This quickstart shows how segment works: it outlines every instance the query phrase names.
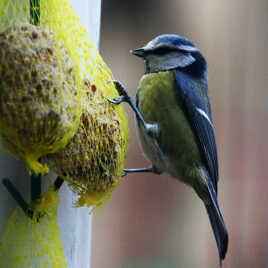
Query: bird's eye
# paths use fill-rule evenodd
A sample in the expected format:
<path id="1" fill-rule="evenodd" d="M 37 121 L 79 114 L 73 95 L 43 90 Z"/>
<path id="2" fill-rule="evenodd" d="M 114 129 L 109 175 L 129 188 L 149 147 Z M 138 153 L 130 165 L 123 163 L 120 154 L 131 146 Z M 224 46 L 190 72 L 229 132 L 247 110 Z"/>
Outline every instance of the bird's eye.
<path id="1" fill-rule="evenodd" d="M 171 51 L 170 47 L 161 46 L 156 48 L 152 51 L 155 53 L 161 55 L 167 53 Z"/>

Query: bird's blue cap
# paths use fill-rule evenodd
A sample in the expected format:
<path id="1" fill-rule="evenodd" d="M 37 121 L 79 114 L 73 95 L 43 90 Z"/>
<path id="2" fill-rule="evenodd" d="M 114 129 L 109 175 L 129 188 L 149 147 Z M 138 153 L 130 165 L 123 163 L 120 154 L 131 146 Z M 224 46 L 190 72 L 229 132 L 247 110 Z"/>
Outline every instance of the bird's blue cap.
<path id="1" fill-rule="evenodd" d="M 146 53 L 153 52 L 160 48 L 166 48 L 170 50 L 177 50 L 181 51 L 192 52 L 199 51 L 191 41 L 190 41 L 185 37 L 173 34 L 164 34 L 158 36 L 146 44 L 144 47 L 133 50 L 131 53 L 137 56 L 143 57 Z"/>

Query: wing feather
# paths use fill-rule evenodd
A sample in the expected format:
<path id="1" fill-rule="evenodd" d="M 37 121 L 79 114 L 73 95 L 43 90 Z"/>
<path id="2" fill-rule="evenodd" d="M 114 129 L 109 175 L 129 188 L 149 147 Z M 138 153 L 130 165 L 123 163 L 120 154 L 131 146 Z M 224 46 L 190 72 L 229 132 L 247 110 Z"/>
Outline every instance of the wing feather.
<path id="1" fill-rule="evenodd" d="M 213 184 L 214 188 L 217 194 L 218 170 L 218 166 L 217 151 L 213 125 L 210 110 L 209 102 L 206 96 L 201 91 L 201 89 L 196 88 L 198 83 L 193 82 L 192 78 L 176 69 L 174 73 L 176 85 L 178 90 L 178 96 L 182 102 L 183 108 L 191 126 L 198 143 L 202 157 L 207 168 Z"/>

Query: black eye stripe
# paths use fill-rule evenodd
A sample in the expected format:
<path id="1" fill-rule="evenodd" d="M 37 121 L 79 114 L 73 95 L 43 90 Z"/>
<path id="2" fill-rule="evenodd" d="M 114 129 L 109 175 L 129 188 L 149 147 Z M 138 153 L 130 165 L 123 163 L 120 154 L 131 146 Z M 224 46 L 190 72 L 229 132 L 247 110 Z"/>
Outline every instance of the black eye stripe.
<path id="1" fill-rule="evenodd" d="M 161 54 L 159 55 L 163 54 L 173 51 L 179 51 L 175 48 L 174 48 L 166 46 L 159 46 L 161 47 L 157 47 L 154 49 L 152 51 L 157 54 Z"/>

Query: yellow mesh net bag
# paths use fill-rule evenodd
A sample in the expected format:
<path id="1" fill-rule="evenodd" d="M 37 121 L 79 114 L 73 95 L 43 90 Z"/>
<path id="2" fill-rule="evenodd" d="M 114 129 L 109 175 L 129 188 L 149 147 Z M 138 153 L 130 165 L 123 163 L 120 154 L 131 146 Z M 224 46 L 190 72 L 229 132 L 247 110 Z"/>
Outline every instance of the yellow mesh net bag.
<path id="1" fill-rule="evenodd" d="M 108 103 L 107 98 L 118 97 L 110 71 L 101 58 L 71 6 L 67 0 L 52 0 L 40 1 L 40 15 L 38 27 L 26 23 L 18 19 L 26 7 L 21 2 L 8 0 L 0 0 L 0 18 L 5 18 L 9 23 L 3 20 L 0 29 L 7 28 L 1 33 L 11 40 L 6 46 L 8 53 L 3 49 L 0 71 L 0 133 L 3 139 L 2 147 L 16 156 L 24 160 L 30 169 L 37 173 L 48 172 L 48 165 L 57 173 L 69 182 L 70 187 L 79 195 L 76 205 L 99 205 L 109 196 L 121 177 L 126 150 L 128 143 L 128 133 L 126 118 L 122 107 Z M 17 63 L 14 76 L 11 70 L 7 68 L 7 53 Z M 28 56 L 28 50 L 32 52 L 36 50 L 41 51 L 39 58 L 34 55 Z M 17 49 L 18 53 L 14 53 L 9 45 L 11 41 Z M 41 158 L 46 160 L 41 163 L 37 160 Z M 10 9 L 13 16 L 9 17 Z"/>
<path id="2" fill-rule="evenodd" d="M 0 268 L 63 268 L 67 267 L 62 246 L 57 216 L 57 211 L 58 199 L 57 195 L 53 189 L 50 189 L 42 198 L 40 202 L 35 208 L 37 212 L 45 212 L 42 217 L 43 218 L 38 219 L 37 214 L 32 220 L 19 208 L 15 209 L 11 216 L 6 223 L 6 227 L 0 239 Z"/>
<path id="3" fill-rule="evenodd" d="M 2 31 L 0 37 L 0 133 L 4 142 L 2 146 L 7 151 L 23 160 L 31 172 L 42 174 L 48 172 L 48 168 L 38 162 L 38 159 L 45 154 L 55 152 L 64 147 L 70 139 L 75 133 L 77 129 L 82 109 L 81 101 L 82 95 L 82 89 L 79 83 L 79 70 L 74 66 L 72 57 L 69 55 L 70 48 L 65 44 L 63 39 L 55 38 L 56 36 L 52 31 L 47 28 L 39 27 L 26 23 L 15 22 L 17 24 L 12 24 Z M 0 9 L 0 19 L 1 17 L 1 12 L 8 12 L 7 5 L 4 9 Z"/>
<path id="4" fill-rule="evenodd" d="M 46 173 L 49 167 L 65 179 L 73 191 L 78 194 L 77 205 L 99 206 L 107 199 L 121 178 L 128 142 L 128 131 L 126 118 L 122 107 L 110 104 L 105 98 L 119 97 L 113 83 L 111 73 L 94 46 L 68 0 L 40 0 L 39 26 L 29 25 L 30 17 L 29 0 L 0 0 L 0 42 L 10 42 L 10 46 L 0 47 L 0 106 L 0 122 L 1 148 L 21 159 L 25 162 L 30 171 L 37 173 Z M 48 198 L 44 196 L 39 206 L 41 211 L 45 210 L 45 216 L 38 221 L 29 219 L 17 208 L 7 223 L 6 229 L 0 239 L 0 267 L 22 268 L 45 267 L 66 267 L 57 223 L 56 202 L 49 202 L 55 198 Z M 9 82 L 11 69 L 9 64 L 12 64 L 13 75 Z M 31 54 L 32 50 L 41 52 L 36 56 Z M 56 195 L 50 191 L 50 196 Z"/>
<path id="5" fill-rule="evenodd" d="M 41 24 L 48 25 L 53 32 L 58 33 L 60 38 L 65 39 L 71 51 L 80 51 L 75 55 L 75 59 L 80 63 L 84 93 L 83 98 L 83 112 L 80 120 L 80 124 L 77 132 L 66 147 L 54 154 L 49 154 L 45 159 L 51 169 L 69 182 L 69 186 L 79 195 L 76 205 L 81 206 L 86 205 L 90 206 L 101 205 L 109 196 L 121 178 L 128 141 L 128 131 L 126 118 L 122 107 L 111 104 L 107 101 L 105 97 L 113 98 L 119 96 L 114 86 L 111 74 L 109 70 L 89 38 L 88 34 L 82 26 L 79 20 L 75 15 L 71 7 L 67 1 L 52 0 L 42 2 L 41 9 L 51 11 L 41 16 Z M 66 32 L 62 32 L 60 23 L 64 20 L 67 28 Z M 69 42 L 69 36 L 72 36 L 77 42 Z M 57 8 L 61 2 L 61 9 Z"/>
<path id="6" fill-rule="evenodd" d="M 92 85 L 86 80 L 85 85 L 86 95 L 84 105 L 84 110 L 81 117 L 80 125 L 77 132 L 68 145 L 62 150 L 57 153 L 48 155 L 45 159 L 51 169 L 67 180 L 69 185 L 79 196 L 76 205 L 81 206 L 87 205 L 89 206 L 100 205 L 109 197 L 122 175 L 124 159 L 124 152 L 125 142 L 124 138 L 121 134 L 120 125 L 120 119 L 113 105 L 109 104 L 103 96 L 103 92 L 94 85 Z"/>

